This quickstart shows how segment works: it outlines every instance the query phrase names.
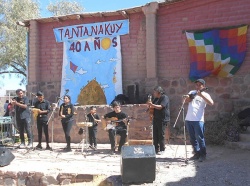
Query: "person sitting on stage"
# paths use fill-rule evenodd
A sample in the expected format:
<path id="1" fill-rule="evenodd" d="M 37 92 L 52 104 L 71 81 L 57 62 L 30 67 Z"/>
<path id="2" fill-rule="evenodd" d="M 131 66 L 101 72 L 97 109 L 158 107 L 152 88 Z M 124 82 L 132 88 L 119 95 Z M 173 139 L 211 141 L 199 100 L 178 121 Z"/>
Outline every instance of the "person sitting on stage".
<path id="1" fill-rule="evenodd" d="M 70 135 L 71 127 L 72 129 L 74 118 L 73 120 L 74 112 L 74 107 L 72 103 L 71 102 L 71 97 L 69 95 L 65 95 L 64 98 L 64 104 L 63 102 L 60 106 L 59 113 L 60 118 L 61 116 L 61 121 L 63 129 L 64 132 L 67 145 L 64 149 L 64 150 L 68 152 L 71 151 L 71 147 L 70 145 L 71 139 Z"/>
<path id="2" fill-rule="evenodd" d="M 111 128 L 107 128 L 109 134 L 109 138 L 111 145 L 111 154 L 115 154 L 115 135 L 117 134 L 121 136 L 118 149 L 118 153 L 122 152 L 121 151 L 121 147 L 125 144 L 125 142 L 127 135 L 127 115 L 123 112 L 121 111 L 121 107 L 119 102 L 115 101 L 112 104 L 114 111 L 111 112 L 104 115 L 104 119 L 106 119 L 106 121 L 109 121 L 116 124 L 117 125 Z"/>
<path id="3" fill-rule="evenodd" d="M 48 125 L 48 113 L 49 113 L 51 109 L 49 101 L 45 100 L 44 98 L 44 94 L 40 91 L 38 91 L 36 95 L 37 95 L 37 100 L 34 104 L 34 107 L 37 109 L 39 109 L 37 117 L 37 122 L 38 140 L 38 144 L 36 147 L 36 149 L 42 149 L 41 140 L 42 142 L 42 128 L 44 131 L 46 142 L 46 150 L 51 150 L 50 145 L 49 147 L 49 142 Z"/>
<path id="4" fill-rule="evenodd" d="M 97 148 L 96 136 L 97 130 L 98 122 L 102 122 L 101 121 L 97 113 L 96 112 L 96 107 L 92 106 L 90 108 L 90 113 L 87 115 L 88 121 L 93 123 L 94 124 L 90 127 L 88 127 L 89 139 L 90 146 L 89 147 L 94 150 L 98 149 Z"/>

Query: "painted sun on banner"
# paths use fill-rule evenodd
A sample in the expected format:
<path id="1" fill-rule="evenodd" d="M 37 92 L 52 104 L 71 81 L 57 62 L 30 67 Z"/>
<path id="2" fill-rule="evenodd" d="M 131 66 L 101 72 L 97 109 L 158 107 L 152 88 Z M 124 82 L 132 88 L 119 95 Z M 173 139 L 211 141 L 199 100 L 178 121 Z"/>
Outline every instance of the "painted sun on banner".
<path id="1" fill-rule="evenodd" d="M 193 81 L 197 79 L 212 75 L 223 77 L 230 77 L 236 73 L 239 69 L 244 60 L 246 53 L 247 29 L 248 26 L 240 26 L 232 28 L 224 29 L 214 29 L 209 31 L 201 32 L 186 32 L 190 53 L 191 60 L 190 67 L 190 71 L 189 78 Z"/>
<path id="2" fill-rule="evenodd" d="M 63 62 L 61 88 L 61 96 L 63 96 L 66 89 L 70 90 L 68 94 L 71 96 L 71 100 L 73 104 L 77 103 L 81 105 L 89 105 L 110 104 L 117 94 L 122 94 L 122 73 L 121 64 L 122 60 L 121 55 L 120 35 L 128 33 L 128 20 L 122 20 L 120 21 L 105 22 L 90 24 L 73 26 L 54 29 L 55 37 L 58 42 L 64 42 Z"/>

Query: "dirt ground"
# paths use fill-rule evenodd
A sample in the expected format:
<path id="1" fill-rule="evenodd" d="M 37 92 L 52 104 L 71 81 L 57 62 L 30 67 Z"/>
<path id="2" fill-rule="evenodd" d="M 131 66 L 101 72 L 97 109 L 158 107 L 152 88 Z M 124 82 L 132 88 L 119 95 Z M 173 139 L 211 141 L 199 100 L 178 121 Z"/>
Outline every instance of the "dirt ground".
<path id="1" fill-rule="evenodd" d="M 185 150 L 184 146 L 168 146 L 165 155 L 161 156 L 157 156 L 156 173 L 156 178 L 153 183 L 143 184 L 141 185 L 150 186 L 148 185 L 161 186 L 185 186 L 189 185 L 196 186 L 216 186 L 214 185 L 223 186 L 229 186 L 227 185 L 237 186 L 250 185 L 250 151 L 244 150 L 235 150 L 224 147 L 216 146 L 208 146 L 207 150 L 208 152 L 207 156 L 207 160 L 203 162 L 190 161 L 186 164 L 183 160 L 185 160 Z M 190 145 L 188 146 L 188 157 L 192 157 Z"/>
<path id="2" fill-rule="evenodd" d="M 99 175 L 104 175 L 102 178 L 104 182 L 99 180 L 95 182 L 68 184 L 69 185 L 95 186 L 99 185 L 104 186 L 123 186 L 133 185 L 154 186 L 197 186 L 213 186 L 217 185 L 222 186 L 226 186 L 230 185 L 235 186 L 241 186 L 250 185 L 250 151 L 246 150 L 236 150 L 225 147 L 217 146 L 207 146 L 207 160 L 203 162 L 188 161 L 186 164 L 185 159 L 186 155 L 185 150 L 185 145 L 167 145 L 165 153 L 162 155 L 156 155 L 156 180 L 152 183 L 123 184 L 121 179 L 120 164 L 122 156 L 118 154 L 114 155 L 109 155 L 109 144 L 100 144 L 97 151 L 89 151 L 85 153 L 79 153 L 78 144 L 73 145 L 74 148 L 72 152 L 61 152 L 60 148 L 66 145 L 64 144 L 54 144 L 54 151 L 27 151 L 24 149 L 15 149 L 11 151 L 15 155 L 15 159 L 7 167 L 1 167 L 1 172 L 21 171 L 34 172 L 42 172 L 56 177 L 60 173 L 75 173 Z M 187 145 L 187 157 L 192 157 L 192 149 L 190 145 Z"/>

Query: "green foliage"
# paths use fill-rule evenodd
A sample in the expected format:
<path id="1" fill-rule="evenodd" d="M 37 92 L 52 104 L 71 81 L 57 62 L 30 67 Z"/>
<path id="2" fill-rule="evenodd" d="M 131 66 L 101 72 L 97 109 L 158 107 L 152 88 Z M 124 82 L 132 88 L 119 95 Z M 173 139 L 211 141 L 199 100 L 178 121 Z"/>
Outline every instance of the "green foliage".
<path id="1" fill-rule="evenodd" d="M 47 6 L 47 8 L 53 15 L 54 16 L 67 15 L 72 14 L 81 13 L 85 10 L 84 9 L 81 4 L 77 1 L 73 1 L 62 0 L 51 3 Z"/>
<path id="2" fill-rule="evenodd" d="M 236 131 L 240 131 L 239 124 L 239 120 L 237 116 L 237 114 L 233 114 L 232 116 L 227 118 L 223 118 L 217 121 L 210 121 L 205 123 L 205 134 L 206 142 L 209 144 L 220 145 L 224 144 L 225 141 L 228 140 L 228 133 L 233 131 L 238 132 Z"/>
<path id="3" fill-rule="evenodd" d="M 22 82 L 25 82 L 26 76 L 26 65 L 27 53 L 26 44 L 27 28 L 21 27 L 22 26 L 17 26 L 16 22 L 28 19 L 38 18 L 39 14 L 39 8 L 37 3 L 31 0 L 0 0 L 0 41 L 1 39 L 0 46 L 0 74 L 3 78 L 5 74 L 11 75 L 15 75 L 22 78 Z"/>

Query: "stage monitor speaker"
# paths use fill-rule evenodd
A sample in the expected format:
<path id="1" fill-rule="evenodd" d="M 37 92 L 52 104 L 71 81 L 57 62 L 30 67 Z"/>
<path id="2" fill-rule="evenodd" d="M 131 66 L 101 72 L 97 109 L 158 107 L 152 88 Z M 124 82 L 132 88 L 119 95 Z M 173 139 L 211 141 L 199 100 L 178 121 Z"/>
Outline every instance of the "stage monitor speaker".
<path id="1" fill-rule="evenodd" d="M 153 145 L 135 145 L 133 146 L 124 146 L 122 147 L 121 158 L 121 172 L 122 182 L 125 183 L 152 183 L 155 179 L 156 164 L 156 160 L 155 149 Z"/>
<path id="2" fill-rule="evenodd" d="M 11 152 L 10 150 L 4 147 L 0 147 L 0 167 L 2 167 L 10 164 L 10 163 L 15 157 Z"/>

